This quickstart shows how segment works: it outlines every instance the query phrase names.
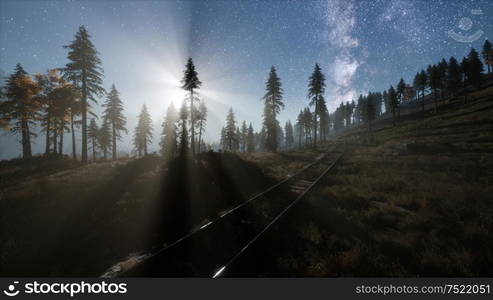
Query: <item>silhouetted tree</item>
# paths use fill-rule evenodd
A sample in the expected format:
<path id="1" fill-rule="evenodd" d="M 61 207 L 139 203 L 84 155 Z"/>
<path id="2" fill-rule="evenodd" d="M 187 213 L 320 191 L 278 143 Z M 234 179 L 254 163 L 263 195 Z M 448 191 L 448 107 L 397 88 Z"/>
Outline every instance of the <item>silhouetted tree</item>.
<path id="1" fill-rule="evenodd" d="M 320 121 L 319 119 L 320 129 L 320 140 L 325 143 L 329 129 L 328 125 L 330 120 L 324 96 L 320 96 L 319 109 L 319 113 Z"/>
<path id="2" fill-rule="evenodd" d="M 402 76 L 396 87 L 397 100 L 398 104 L 396 108 L 396 109 L 398 113 L 398 117 L 400 118 L 400 104 L 402 104 L 404 99 L 404 96 L 406 88 L 406 84 Z"/>
<path id="3" fill-rule="evenodd" d="M 313 123 L 313 115 L 309 108 L 310 107 L 306 107 L 303 112 L 303 116 L 302 121 L 304 131 L 305 143 L 305 147 L 307 147 L 312 144 L 312 129 L 314 128 Z"/>
<path id="4" fill-rule="evenodd" d="M 197 115 L 198 127 L 199 137 L 198 150 L 199 154 L 201 152 L 202 136 L 205 130 L 205 128 L 207 120 L 207 108 L 204 101 L 201 101 L 199 107 Z"/>
<path id="5" fill-rule="evenodd" d="M 241 144 L 241 151 L 244 152 L 246 151 L 247 145 L 248 128 L 246 124 L 246 121 L 243 121 L 241 128 L 240 138 Z"/>
<path id="6" fill-rule="evenodd" d="M 298 147 L 300 150 L 302 146 L 301 144 L 303 139 L 304 129 L 304 113 L 301 109 L 297 117 L 297 122 L 295 126 L 297 129 L 298 143 Z"/>
<path id="7" fill-rule="evenodd" d="M 461 78 L 461 72 L 460 67 L 457 61 L 453 56 L 449 60 L 447 71 L 446 82 L 446 86 L 448 91 L 454 95 L 458 92 L 462 85 Z"/>
<path id="8" fill-rule="evenodd" d="M 195 90 L 199 89 L 202 83 L 198 78 L 198 74 L 193 63 L 192 58 L 189 58 L 187 62 L 182 81 L 182 88 L 189 93 L 188 98 L 190 102 L 190 106 L 189 110 L 190 116 L 190 122 L 191 144 L 192 154 L 195 154 L 195 124 L 196 120 L 194 106 L 195 101 L 199 99 L 195 96 Z"/>
<path id="9" fill-rule="evenodd" d="M 440 76 L 438 68 L 436 65 L 431 65 L 427 67 L 428 85 L 429 86 L 433 94 L 434 106 L 434 110 L 436 114 L 437 111 L 437 91 L 440 86 Z"/>
<path id="10" fill-rule="evenodd" d="M 493 65 L 493 47 L 490 41 L 489 40 L 485 40 L 484 45 L 483 43 L 482 54 L 483 58 L 487 66 L 487 70 L 488 74 L 491 72 L 491 68 Z"/>
<path id="11" fill-rule="evenodd" d="M 230 108 L 227 115 L 226 120 L 226 125 L 224 128 L 224 150 L 234 152 L 237 147 L 238 141 L 238 137 L 236 131 L 236 122 L 234 114 L 232 108 Z"/>
<path id="12" fill-rule="evenodd" d="M 13 73 L 7 79 L 6 84 L 5 101 L 0 102 L 0 118 L 5 123 L 10 124 L 9 128 L 12 133 L 21 133 L 21 141 L 23 158 L 28 158 L 32 156 L 31 143 L 31 137 L 36 137 L 35 133 L 31 131 L 31 126 L 35 126 L 35 121 L 40 118 L 41 101 L 36 96 L 40 89 L 38 85 L 30 77 L 20 64 L 17 64 Z"/>
<path id="13" fill-rule="evenodd" d="M 250 123 L 248 128 L 247 137 L 247 144 L 246 149 L 247 147 L 247 152 L 254 152 L 255 150 L 255 140 L 254 131 L 251 123 Z"/>
<path id="14" fill-rule="evenodd" d="M 41 126 L 45 132 L 45 155 L 49 154 L 51 150 L 51 145 L 52 139 L 51 135 L 53 128 L 53 113 L 55 104 L 54 103 L 52 95 L 52 92 L 59 82 L 60 78 L 57 73 L 56 69 L 47 70 L 46 74 L 35 74 L 36 83 L 40 91 L 37 96 L 42 105 L 42 109 L 43 113 L 41 120 Z"/>
<path id="15" fill-rule="evenodd" d="M 162 124 L 162 129 L 160 145 L 161 149 L 161 155 L 166 158 L 174 157 L 177 153 L 177 128 L 176 124 L 178 119 L 178 114 L 172 102 L 168 108 L 165 118 Z"/>
<path id="16" fill-rule="evenodd" d="M 150 114 L 148 112 L 146 105 L 144 104 L 142 108 L 141 112 L 138 117 L 138 124 L 135 129 L 134 134 L 134 141 L 133 141 L 135 149 L 137 152 L 139 157 L 142 156 L 142 151 L 146 156 L 148 153 L 148 144 L 150 144 L 153 136 L 152 134 L 153 130 L 152 121 Z"/>
<path id="17" fill-rule="evenodd" d="M 276 152 L 278 147 L 277 142 L 277 131 L 278 123 L 276 118 L 282 108 L 284 108 L 284 104 L 282 101 L 282 89 L 280 79 L 277 74 L 276 70 L 274 66 L 272 66 L 269 75 L 269 77 L 266 83 L 266 92 L 263 98 L 264 102 L 264 107 L 263 124 L 265 128 L 266 133 L 265 140 L 265 148 L 269 151 Z"/>
<path id="18" fill-rule="evenodd" d="M 309 79 L 308 90 L 308 94 L 307 96 L 310 100 L 310 105 L 315 107 L 313 115 L 314 136 L 313 147 L 316 148 L 317 146 L 317 131 L 318 119 L 324 112 L 320 108 L 325 107 L 325 103 L 321 105 L 322 100 L 324 102 L 323 94 L 325 93 L 325 77 L 320 68 L 318 64 L 316 64 L 313 72 Z"/>
<path id="19" fill-rule="evenodd" d="M 396 111 L 399 104 L 398 101 L 398 97 L 396 92 L 393 86 L 390 86 L 390 87 L 387 93 L 389 103 L 393 116 L 393 126 L 397 125 L 396 124 Z"/>
<path id="20" fill-rule="evenodd" d="M 107 95 L 106 101 L 103 105 L 105 108 L 103 117 L 108 121 L 111 127 L 112 145 L 112 159 L 115 160 L 117 159 L 117 150 L 116 141 L 121 139 L 121 131 L 127 133 L 126 124 L 126 119 L 123 113 L 123 104 L 119 96 L 119 92 L 117 90 L 114 84 L 113 84 L 110 91 Z"/>
<path id="21" fill-rule="evenodd" d="M 180 156 L 183 156 L 187 154 L 188 148 L 188 134 L 187 125 L 188 115 L 189 113 L 185 101 L 183 101 L 180 109 L 179 116 L 179 122 L 180 126 L 179 131 L 179 152 Z"/>
<path id="22" fill-rule="evenodd" d="M 98 145 L 97 143 L 99 134 L 100 134 L 99 129 L 96 122 L 94 118 L 91 118 L 90 125 L 89 123 L 87 134 L 88 134 L 88 138 L 91 142 L 93 161 L 96 161 L 96 153 Z"/>
<path id="23" fill-rule="evenodd" d="M 292 149 L 292 148 L 294 144 L 294 136 L 293 127 L 290 121 L 288 120 L 285 125 L 285 144 L 287 149 Z"/>
<path id="24" fill-rule="evenodd" d="M 77 96 L 77 91 L 73 85 L 62 80 L 61 84 L 54 89 L 49 96 L 53 99 L 54 104 L 52 113 L 53 113 L 54 150 L 56 154 L 57 141 L 57 137 L 59 137 L 58 142 L 58 154 L 63 156 L 63 147 L 64 133 L 70 130 L 69 126 L 70 114 L 70 109 L 72 105 L 76 102 Z"/>
<path id="25" fill-rule="evenodd" d="M 448 66 L 447 62 L 443 57 L 439 63 L 438 63 L 437 67 L 438 87 L 440 91 L 440 98 L 443 99 L 445 95 L 446 83 L 446 78 Z"/>
<path id="26" fill-rule="evenodd" d="M 474 48 L 471 48 L 471 49 L 467 57 L 467 64 L 465 69 L 467 81 L 467 84 L 469 84 L 477 88 L 480 86 L 482 78 L 482 73 L 484 69 L 481 61 L 477 52 Z"/>
<path id="27" fill-rule="evenodd" d="M 110 123 L 107 119 L 103 119 L 98 135 L 98 142 L 100 149 L 103 153 L 103 157 L 106 161 L 108 152 L 112 147 L 112 140 L 111 127 Z"/>
<path id="28" fill-rule="evenodd" d="M 79 88 L 81 93 L 82 137 L 81 160 L 87 163 L 87 113 L 89 108 L 88 99 L 96 102 L 96 96 L 103 95 L 105 91 L 102 85 L 103 70 L 101 67 L 101 61 L 98 56 L 98 52 L 90 40 L 90 36 L 84 26 L 80 26 L 75 38 L 70 45 L 64 46 L 64 48 L 69 49 L 68 57 L 69 61 L 63 70 L 64 74 L 64 78 L 70 81 Z"/>

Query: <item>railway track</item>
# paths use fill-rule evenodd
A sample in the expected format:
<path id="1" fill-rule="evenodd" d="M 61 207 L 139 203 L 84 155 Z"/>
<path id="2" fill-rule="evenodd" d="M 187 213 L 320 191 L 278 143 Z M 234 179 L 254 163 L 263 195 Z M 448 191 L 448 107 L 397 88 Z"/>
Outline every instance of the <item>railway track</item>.
<path id="1" fill-rule="evenodd" d="M 219 213 L 217 217 L 194 229 L 177 240 L 152 253 L 136 256 L 125 262 L 117 264 L 106 271 L 102 276 L 107 278 L 118 277 L 218 277 L 227 273 L 236 260 L 287 212 L 300 200 L 306 196 L 317 184 L 335 165 L 343 154 L 343 151 L 335 150 L 321 155 L 313 162 L 272 186 L 230 209 Z"/>

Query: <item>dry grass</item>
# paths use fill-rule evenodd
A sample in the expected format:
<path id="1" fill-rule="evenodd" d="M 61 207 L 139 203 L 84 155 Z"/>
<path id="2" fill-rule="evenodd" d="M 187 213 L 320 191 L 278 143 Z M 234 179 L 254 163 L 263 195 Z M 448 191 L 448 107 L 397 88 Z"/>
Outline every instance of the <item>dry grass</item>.
<path id="1" fill-rule="evenodd" d="M 291 229 L 299 232 L 298 240 L 291 242 L 302 244 L 295 265 L 289 258 L 293 253 L 283 255 L 279 260 L 280 267 L 286 274 L 316 276 L 491 276 L 493 272 L 493 204 L 491 196 L 493 192 L 493 108 L 492 99 L 485 99 L 462 106 L 444 110 L 423 120 L 407 120 L 395 127 L 376 127 L 375 142 L 372 146 L 354 144 L 364 132 L 358 129 L 350 132 L 339 140 L 349 142 L 347 154 L 335 172 L 325 179 L 325 185 L 290 218 Z"/>

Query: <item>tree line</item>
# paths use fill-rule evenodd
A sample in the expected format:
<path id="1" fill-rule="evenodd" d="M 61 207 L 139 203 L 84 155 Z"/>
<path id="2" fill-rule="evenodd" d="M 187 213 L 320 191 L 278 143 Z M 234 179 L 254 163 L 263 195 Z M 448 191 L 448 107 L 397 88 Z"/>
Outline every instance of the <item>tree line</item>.
<path id="1" fill-rule="evenodd" d="M 363 125 L 368 126 L 368 131 L 371 135 L 372 121 L 386 114 L 391 114 L 394 127 L 399 120 L 402 105 L 415 101 L 420 102 L 422 116 L 425 117 L 425 102 L 427 98 L 433 101 L 433 112 L 437 113 L 439 102 L 462 95 L 465 103 L 467 99 L 467 92 L 479 88 L 487 76 L 491 76 L 493 61 L 493 50 L 491 44 L 487 39 L 484 43 L 481 55 L 487 66 L 487 73 L 484 75 L 484 65 L 479 54 L 476 49 L 471 48 L 469 53 L 460 62 L 453 56 L 447 60 L 443 58 L 435 64 L 430 65 L 415 74 L 411 85 L 401 78 L 395 86 L 391 85 L 388 89 L 381 92 L 370 92 L 366 95 L 360 95 L 356 101 L 342 102 L 334 112 L 329 115 L 331 120 L 329 126 L 336 131 L 347 128 Z"/>
<path id="2" fill-rule="evenodd" d="M 119 92 L 114 83 L 108 92 L 103 87 L 103 74 L 102 63 L 85 27 L 81 25 L 72 42 L 63 47 L 68 50 L 67 57 L 69 61 L 64 67 L 51 69 L 44 74 L 29 75 L 20 64 L 16 65 L 14 72 L 7 78 L 5 87 L 0 90 L 0 126 L 19 137 L 22 150 L 22 158 L 32 157 L 32 139 L 37 136 L 35 128 L 39 127 L 45 136 L 45 155 L 63 155 L 65 133 L 71 133 L 72 158 L 77 159 L 77 149 L 80 145 L 80 158 L 82 162 L 88 162 L 88 149 L 94 161 L 99 155 L 106 160 L 110 154 L 113 160 L 117 159 L 117 143 L 122 137 L 123 133 L 128 134 L 123 104 Z M 196 91 L 202 86 L 191 57 L 186 64 L 181 87 L 188 93 L 178 114 L 173 106 L 169 107 L 162 129 L 160 146 L 162 154 L 171 155 L 200 152 L 204 148 L 203 136 L 208 110 Z M 147 155 L 149 146 L 153 137 L 153 123 L 145 103 L 138 117 L 138 123 L 134 131 L 133 142 L 134 150 L 138 156 Z M 95 114 L 94 110 L 98 97 L 105 97 L 101 119 Z M 78 146 L 75 133 L 76 128 L 81 130 L 81 142 Z M 178 148 L 177 137 L 180 141 Z"/>
<path id="3" fill-rule="evenodd" d="M 265 86 L 263 101 L 262 127 L 258 132 L 254 132 L 253 125 L 245 120 L 239 125 L 232 108 L 228 111 L 224 125 L 221 130 L 219 145 L 205 143 L 203 138 L 207 121 L 207 108 L 199 93 L 202 83 L 191 57 L 186 63 L 180 87 L 186 91 L 186 96 L 179 110 L 171 103 L 161 126 L 160 143 L 160 155 L 169 158 L 180 155 L 191 155 L 215 148 L 228 152 L 280 151 L 305 148 L 316 148 L 327 141 L 330 134 L 349 127 L 366 125 L 371 136 L 373 121 L 385 114 L 391 114 L 394 126 L 399 119 L 402 105 L 413 100 L 421 101 L 423 116 L 425 111 L 425 97 L 432 97 L 435 113 L 438 109 L 438 101 L 458 95 L 469 88 L 478 88 L 484 79 L 484 66 L 478 53 L 473 47 L 460 63 L 456 58 L 444 59 L 416 73 L 412 84 L 408 84 L 403 78 L 383 92 L 370 92 L 351 101 L 341 102 L 334 112 L 329 114 L 325 98 L 326 80 L 320 65 L 316 64 L 307 82 L 307 106 L 300 111 L 294 124 L 289 120 L 282 127 L 277 117 L 284 108 L 282 83 L 275 67 L 271 66 Z M 64 67 L 51 69 L 44 74 L 29 75 L 20 64 L 16 65 L 14 72 L 7 78 L 5 87 L 0 90 L 0 119 L 2 127 L 19 136 L 24 159 L 32 156 L 31 141 L 36 135 L 34 128 L 39 126 L 45 137 L 45 155 L 63 155 L 65 133 L 71 133 L 72 158 L 77 159 L 77 147 L 80 146 L 81 162 L 87 162 L 89 149 L 94 161 L 97 157 L 117 159 L 117 145 L 123 133 L 128 134 L 122 99 L 114 83 L 108 92 L 103 88 L 103 74 L 102 63 L 85 27 L 81 25 L 72 42 L 63 47 L 68 50 L 67 57 L 69 61 Z M 153 123 L 145 103 L 139 115 L 133 138 L 134 151 L 138 156 L 147 155 L 153 138 Z M 493 52 L 491 43 L 486 39 L 481 54 L 486 63 L 488 75 L 492 72 Z M 101 119 L 93 111 L 99 97 L 105 97 Z M 81 141 L 79 146 L 75 136 L 75 128 L 81 130 Z"/>

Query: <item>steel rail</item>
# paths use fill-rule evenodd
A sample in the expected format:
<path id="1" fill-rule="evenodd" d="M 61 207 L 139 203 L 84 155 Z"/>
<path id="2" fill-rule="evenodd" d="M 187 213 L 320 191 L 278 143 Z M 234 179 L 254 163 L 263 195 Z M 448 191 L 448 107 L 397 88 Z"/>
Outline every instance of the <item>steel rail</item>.
<path id="1" fill-rule="evenodd" d="M 165 246 L 153 253 L 143 257 L 138 263 L 131 267 L 127 269 L 120 271 L 111 272 L 111 268 L 104 272 L 100 277 L 107 278 L 111 278 L 123 275 L 142 263 L 170 249 L 191 237 L 201 231 L 206 229 L 223 218 L 228 216 L 237 210 L 245 206 L 251 202 L 258 199 L 268 193 L 272 191 L 281 186 L 287 182 L 298 176 L 311 167 L 323 160 L 330 152 L 326 152 L 320 157 L 311 163 L 308 164 L 303 167 L 297 172 L 295 174 L 291 175 L 271 186 L 263 191 L 258 193 L 246 200 L 238 204 L 225 212 L 220 214 L 213 219 L 207 223 L 199 227 L 194 228 L 189 232 L 184 235 L 173 242 Z"/>
<path id="2" fill-rule="evenodd" d="M 319 175 L 302 193 L 291 202 L 270 222 L 255 236 L 242 247 L 235 255 L 230 258 L 230 260 L 216 271 L 212 276 L 212 278 L 217 278 L 239 257 L 256 241 L 276 222 L 295 204 L 307 194 L 327 173 L 332 169 L 342 156 L 345 153 L 343 152 L 328 166 L 326 170 Z"/>

